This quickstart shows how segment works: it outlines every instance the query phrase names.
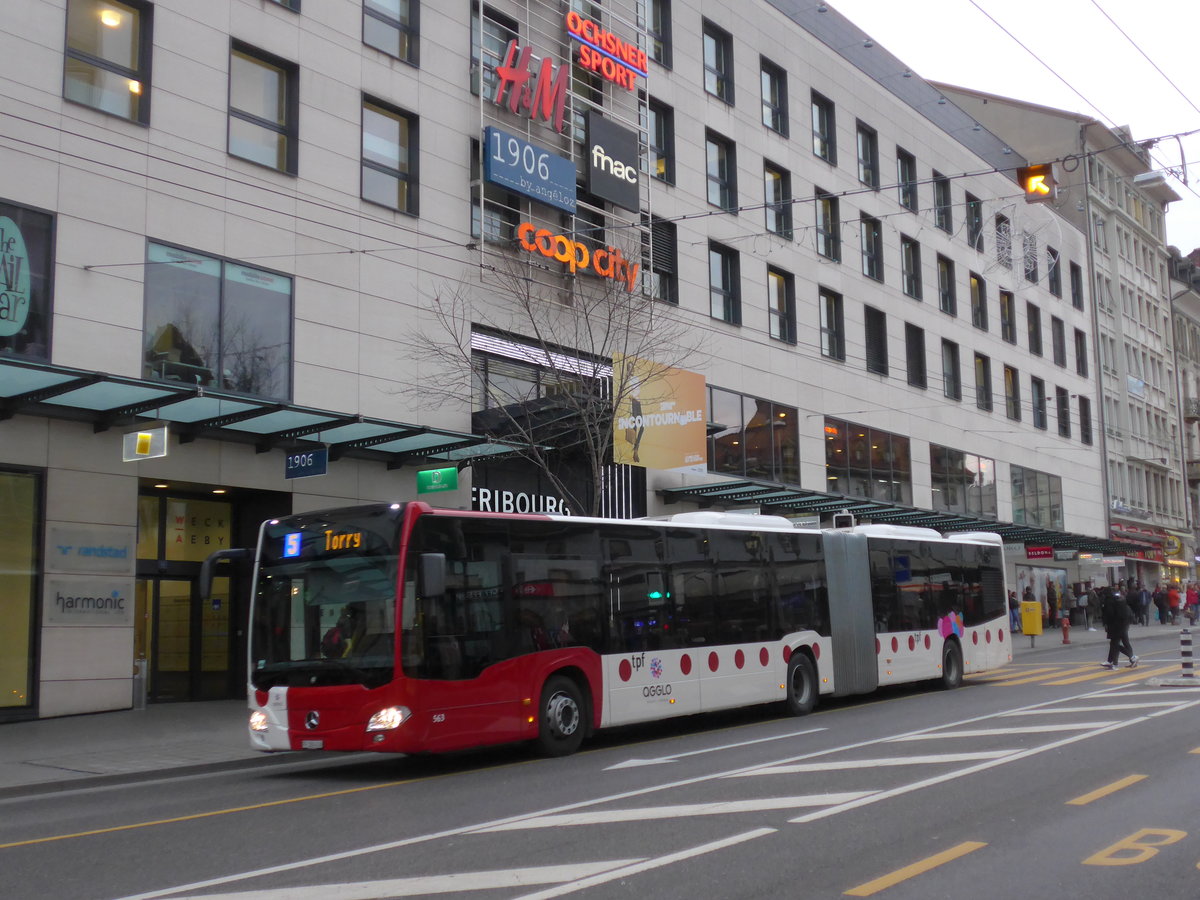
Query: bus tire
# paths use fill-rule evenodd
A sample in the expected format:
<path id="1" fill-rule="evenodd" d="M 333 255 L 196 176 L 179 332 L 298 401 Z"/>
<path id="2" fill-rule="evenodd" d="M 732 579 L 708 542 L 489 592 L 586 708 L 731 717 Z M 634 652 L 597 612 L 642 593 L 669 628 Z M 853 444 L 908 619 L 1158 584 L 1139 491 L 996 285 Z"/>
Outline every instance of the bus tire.
<path id="1" fill-rule="evenodd" d="M 792 653 L 788 664 L 786 704 L 787 709 L 792 715 L 801 716 L 809 714 L 815 708 L 818 694 L 817 673 L 812 659 L 807 653 L 797 651 Z"/>
<path id="2" fill-rule="evenodd" d="M 963 682 L 964 668 L 961 648 L 956 641 L 949 640 L 944 643 L 942 654 L 942 673 L 940 679 L 940 686 L 946 690 L 951 690 L 960 686 Z"/>
<path id="3" fill-rule="evenodd" d="M 586 707 L 579 686 L 571 679 L 562 675 L 553 675 L 545 683 L 541 696 L 539 729 L 537 744 L 544 755 L 554 757 L 570 755 L 580 748 L 585 732 L 584 714 Z"/>

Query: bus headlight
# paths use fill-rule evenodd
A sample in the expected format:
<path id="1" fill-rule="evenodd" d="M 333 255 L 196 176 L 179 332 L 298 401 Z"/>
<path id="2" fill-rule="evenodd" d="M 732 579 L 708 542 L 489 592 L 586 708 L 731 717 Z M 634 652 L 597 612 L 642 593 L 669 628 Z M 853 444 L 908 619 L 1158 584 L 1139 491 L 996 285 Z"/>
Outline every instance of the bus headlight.
<path id="1" fill-rule="evenodd" d="M 255 710 L 250 714 L 249 721 L 249 727 L 252 732 L 266 732 L 269 727 L 268 719 L 266 713 L 260 710 Z"/>
<path id="2" fill-rule="evenodd" d="M 397 728 L 405 722 L 411 715 L 411 711 L 406 707 L 391 707 L 380 710 L 371 717 L 366 728 L 367 732 L 385 731 Z"/>

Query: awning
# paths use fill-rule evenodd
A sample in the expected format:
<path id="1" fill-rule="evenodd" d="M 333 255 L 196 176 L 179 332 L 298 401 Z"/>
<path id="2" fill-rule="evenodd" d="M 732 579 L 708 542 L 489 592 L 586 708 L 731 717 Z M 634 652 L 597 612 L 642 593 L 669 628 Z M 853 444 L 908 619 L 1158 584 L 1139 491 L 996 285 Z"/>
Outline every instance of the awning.
<path id="1" fill-rule="evenodd" d="M 297 449 L 328 446 L 331 460 L 350 457 L 384 461 L 389 469 L 431 461 L 464 464 L 477 460 L 509 456 L 521 449 L 519 444 L 472 434 L 300 406 L 284 402 L 250 398 L 193 385 L 145 380 L 40 363 L 0 359 L 0 422 L 21 414 L 89 422 L 97 433 L 113 428 L 134 427 L 146 419 L 164 422 L 183 444 L 199 438 L 253 444 L 259 453 L 278 448 Z"/>
<path id="2" fill-rule="evenodd" d="M 860 523 L 881 523 L 931 528 L 943 532 L 968 531 L 985 531 L 999 534 L 1006 543 L 1018 543 L 1124 556 L 1132 551 L 1131 543 L 957 514 L 899 506 L 886 502 L 826 493 L 746 479 L 661 489 L 658 493 L 665 503 L 690 502 L 703 507 L 743 507 L 757 504 L 761 513 L 780 515 L 809 514 L 824 515 L 845 511 L 853 514 Z"/>

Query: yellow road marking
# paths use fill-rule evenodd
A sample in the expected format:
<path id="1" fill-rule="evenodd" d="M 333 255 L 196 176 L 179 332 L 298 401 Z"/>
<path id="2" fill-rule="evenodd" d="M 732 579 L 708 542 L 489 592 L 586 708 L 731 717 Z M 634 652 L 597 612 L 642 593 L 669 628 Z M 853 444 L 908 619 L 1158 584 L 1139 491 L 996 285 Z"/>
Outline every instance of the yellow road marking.
<path id="1" fill-rule="evenodd" d="M 1044 667 L 1040 668 L 1028 669 L 1024 671 L 1007 671 L 978 673 L 968 677 L 972 678 L 985 679 L 988 681 L 1004 681 L 1037 674 L 1041 674 L 1060 671 L 1055 667 Z"/>
<path id="2" fill-rule="evenodd" d="M 965 842 L 940 853 L 897 870 L 889 874 L 846 891 L 845 896 L 867 897 L 947 863 L 987 846 L 984 842 Z"/>
<path id="3" fill-rule="evenodd" d="M 1034 677 L 1006 682 L 1004 686 L 1009 686 L 1020 685 L 1044 681 L 1048 677 L 1054 677 L 1056 676 L 1039 675 Z M 1086 671 L 1090 672 L 1094 670 L 1094 665 L 1090 665 L 1066 669 L 1056 673 L 1056 675 L 1069 675 Z"/>
<path id="4" fill-rule="evenodd" d="M 197 820 L 222 815 L 275 807 L 313 800 L 323 799 L 414 783 L 423 779 L 408 779 L 397 781 L 261 803 L 257 804 L 198 813 L 182 816 L 97 829 L 0 844 L 0 849 L 5 849 L 96 835 L 113 833 L 142 828 Z"/>
<path id="5" fill-rule="evenodd" d="M 1146 779 L 1147 775 L 1131 775 L 1071 800 L 1066 801 L 1066 805 L 1083 806 Z"/>
<path id="6" fill-rule="evenodd" d="M 1178 667 L 1174 665 L 1169 665 L 1160 668 L 1144 669 L 1136 668 L 1132 670 L 1133 674 L 1125 674 L 1120 677 L 1112 679 L 1111 683 L 1118 684 L 1132 683 L 1153 676 L 1165 674 L 1169 672 L 1177 670 Z"/>

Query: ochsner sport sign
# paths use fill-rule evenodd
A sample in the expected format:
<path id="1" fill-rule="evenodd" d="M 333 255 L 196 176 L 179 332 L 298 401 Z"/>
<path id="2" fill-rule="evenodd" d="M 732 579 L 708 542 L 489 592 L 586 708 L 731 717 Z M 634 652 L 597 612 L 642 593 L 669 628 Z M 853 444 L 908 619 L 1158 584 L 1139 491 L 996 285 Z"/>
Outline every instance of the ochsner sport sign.
<path id="1" fill-rule="evenodd" d="M 621 38 L 573 10 L 566 13 L 566 26 L 571 37 L 579 43 L 579 63 L 582 68 L 599 73 L 606 79 L 631 91 L 636 89 L 636 76 L 647 77 L 648 60 L 646 51 Z"/>
<path id="2" fill-rule="evenodd" d="M 539 253 L 548 258 L 553 258 L 567 265 L 572 274 L 582 270 L 587 270 L 598 276 L 619 282 L 631 293 L 635 291 L 640 265 L 626 260 L 619 249 L 611 247 L 590 251 L 587 245 L 561 234 L 556 234 L 545 228 L 539 228 L 526 221 L 517 228 L 517 236 L 520 247 L 526 251 Z"/>

